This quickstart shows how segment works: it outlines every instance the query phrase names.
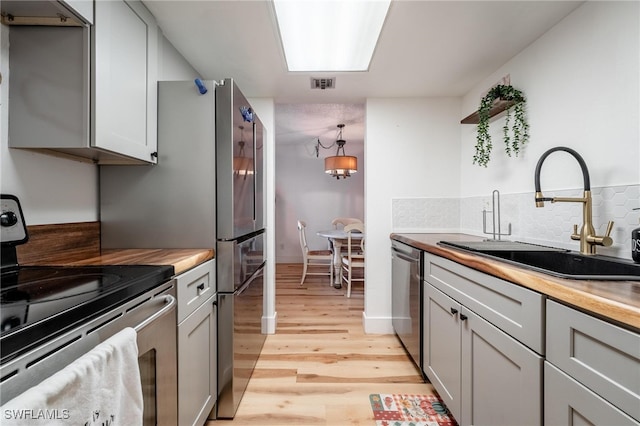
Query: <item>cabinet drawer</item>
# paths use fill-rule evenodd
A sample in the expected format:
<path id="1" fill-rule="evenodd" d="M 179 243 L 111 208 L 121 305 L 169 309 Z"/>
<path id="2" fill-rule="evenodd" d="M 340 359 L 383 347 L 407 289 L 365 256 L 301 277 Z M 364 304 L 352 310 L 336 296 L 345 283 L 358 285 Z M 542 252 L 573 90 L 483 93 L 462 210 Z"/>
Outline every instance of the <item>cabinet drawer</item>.
<path id="1" fill-rule="evenodd" d="M 543 334 L 544 314 L 544 296 L 540 294 L 512 283 L 508 282 L 429 253 L 425 253 L 425 258 L 423 274 L 424 279 L 440 290 L 527 346 L 540 354 L 544 354 L 544 339 Z"/>
<path id="2" fill-rule="evenodd" d="M 630 416 L 640 421 L 640 335 L 553 301 L 547 301 L 547 360 Z"/>
<path id="3" fill-rule="evenodd" d="M 179 323 L 198 308 L 204 302 L 216 292 L 215 277 L 215 259 L 212 259 L 176 277 L 177 283 L 177 321 Z"/>

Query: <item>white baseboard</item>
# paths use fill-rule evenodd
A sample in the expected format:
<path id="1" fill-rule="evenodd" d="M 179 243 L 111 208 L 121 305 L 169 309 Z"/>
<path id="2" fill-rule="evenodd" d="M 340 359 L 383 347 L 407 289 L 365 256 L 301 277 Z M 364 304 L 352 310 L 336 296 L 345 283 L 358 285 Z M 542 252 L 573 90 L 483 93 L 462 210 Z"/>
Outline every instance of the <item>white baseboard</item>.
<path id="1" fill-rule="evenodd" d="M 368 317 L 364 311 L 362 315 L 363 327 L 365 334 L 394 334 L 393 326 L 391 317 Z"/>
<path id="2" fill-rule="evenodd" d="M 265 334 L 275 334 L 277 325 L 277 312 L 274 312 L 274 315 L 271 317 L 263 316 L 262 319 L 262 333 Z"/>

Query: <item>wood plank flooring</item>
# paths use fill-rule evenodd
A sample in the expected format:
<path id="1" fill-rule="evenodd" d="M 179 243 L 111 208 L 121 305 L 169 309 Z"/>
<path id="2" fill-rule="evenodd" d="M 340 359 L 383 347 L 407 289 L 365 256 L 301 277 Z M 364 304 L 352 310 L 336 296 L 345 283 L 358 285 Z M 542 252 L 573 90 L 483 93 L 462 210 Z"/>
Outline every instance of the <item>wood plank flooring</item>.
<path id="1" fill-rule="evenodd" d="M 370 393 L 404 393 L 423 394 L 434 393 L 432 386 L 424 382 L 395 335 L 368 335 L 363 332 L 362 317 L 364 301 L 362 282 L 352 284 L 352 298 L 346 298 L 346 289 L 335 289 L 330 285 L 328 277 L 308 277 L 304 284 L 300 285 L 302 264 L 278 264 L 276 272 L 276 308 L 278 319 L 276 333 L 268 337 L 237 413 L 234 419 L 207 422 L 207 426 L 223 424 L 272 426 L 293 425 L 329 425 L 333 426 L 354 425 L 375 425 L 368 397 Z"/>

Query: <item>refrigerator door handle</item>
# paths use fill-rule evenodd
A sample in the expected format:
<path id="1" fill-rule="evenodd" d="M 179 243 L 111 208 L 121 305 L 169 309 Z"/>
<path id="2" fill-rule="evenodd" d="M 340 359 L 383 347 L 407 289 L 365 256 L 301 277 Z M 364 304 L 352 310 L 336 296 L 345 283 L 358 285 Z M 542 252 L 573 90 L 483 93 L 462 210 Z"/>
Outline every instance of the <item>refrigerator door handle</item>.
<path id="1" fill-rule="evenodd" d="M 257 164 L 256 158 L 257 154 L 257 145 L 256 124 L 255 120 L 252 124 L 253 130 L 253 149 L 252 162 L 253 162 L 252 166 L 254 171 L 252 175 L 253 181 L 253 189 L 254 187 L 253 196 L 254 197 L 253 204 L 253 215 L 254 229 L 256 225 L 257 213 L 256 209 L 257 197 L 256 189 L 257 187 L 257 177 L 258 169 L 256 168 Z"/>
<path id="2" fill-rule="evenodd" d="M 242 294 L 260 274 L 262 274 L 266 264 L 265 260 L 251 275 L 236 291 L 235 294 L 238 295 Z"/>

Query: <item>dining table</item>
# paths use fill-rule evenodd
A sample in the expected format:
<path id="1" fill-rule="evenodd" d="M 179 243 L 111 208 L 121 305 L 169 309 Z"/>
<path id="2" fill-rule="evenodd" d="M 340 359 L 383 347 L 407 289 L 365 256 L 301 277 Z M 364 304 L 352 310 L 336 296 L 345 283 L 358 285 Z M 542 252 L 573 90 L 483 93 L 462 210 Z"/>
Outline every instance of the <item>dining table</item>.
<path id="1" fill-rule="evenodd" d="M 332 245 L 333 249 L 334 277 L 334 288 L 341 288 L 341 246 L 348 243 L 348 233 L 342 229 L 330 229 L 328 230 L 322 230 L 317 232 L 318 236 L 329 239 Z M 352 243 L 359 244 L 365 234 L 355 231 L 351 232 Z"/>

